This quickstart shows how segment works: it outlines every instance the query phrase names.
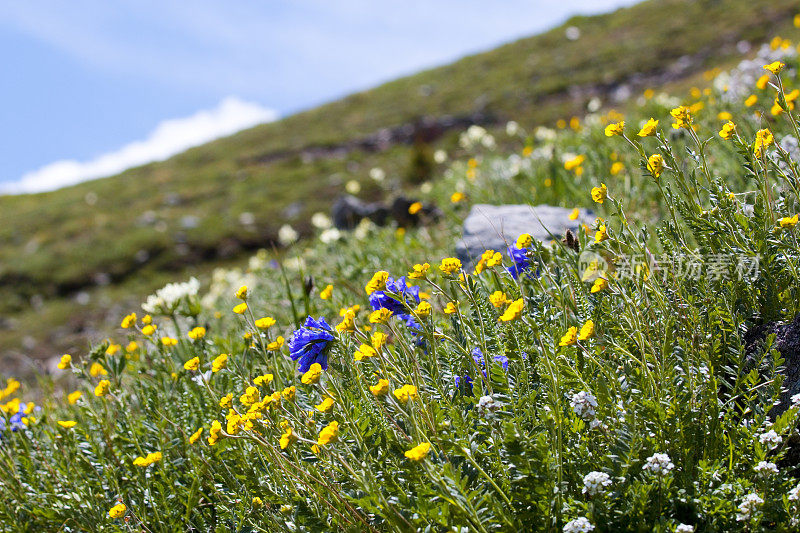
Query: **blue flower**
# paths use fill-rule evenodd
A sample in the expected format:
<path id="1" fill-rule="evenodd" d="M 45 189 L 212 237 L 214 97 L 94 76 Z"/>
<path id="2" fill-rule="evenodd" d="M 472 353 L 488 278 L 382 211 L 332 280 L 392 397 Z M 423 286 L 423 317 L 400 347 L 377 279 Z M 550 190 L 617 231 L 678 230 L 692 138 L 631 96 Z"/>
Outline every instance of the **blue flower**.
<path id="1" fill-rule="evenodd" d="M 472 356 L 478 367 L 482 369 L 483 376 L 486 376 L 485 365 L 485 360 L 482 352 L 479 347 L 475 347 L 472 352 Z M 503 370 L 507 371 L 509 363 L 509 359 L 504 355 L 498 354 L 493 357 L 494 361 L 502 366 Z"/>
<path id="2" fill-rule="evenodd" d="M 409 287 L 406 282 L 406 277 L 401 277 L 396 280 L 390 277 L 386 282 L 386 288 L 381 291 L 374 291 L 369 297 L 370 304 L 374 310 L 385 308 L 390 310 L 393 314 L 404 318 L 409 313 L 404 302 L 410 307 L 415 307 L 420 301 L 419 292 L 420 290 L 418 286 Z M 400 300 L 387 294 L 388 293 L 399 296 Z"/>
<path id="3" fill-rule="evenodd" d="M 302 327 L 294 332 L 288 342 L 291 359 L 299 362 L 298 371 L 304 373 L 309 370 L 310 366 L 315 363 L 319 363 L 323 369 L 327 369 L 328 365 L 326 349 L 331 341 L 335 338 L 332 334 L 332 327 L 322 318 L 316 320 L 309 316 Z"/>
<path id="4" fill-rule="evenodd" d="M 465 394 L 471 395 L 473 388 L 473 380 L 468 374 L 463 376 L 455 376 L 455 387 Z"/>
<path id="5" fill-rule="evenodd" d="M 518 279 L 520 275 L 528 271 L 531 266 L 531 262 L 527 255 L 529 249 L 525 248 L 518 248 L 514 245 L 510 245 L 508 248 L 508 253 L 513 263 L 512 267 L 507 267 L 506 270 L 511 274 L 514 279 Z"/>

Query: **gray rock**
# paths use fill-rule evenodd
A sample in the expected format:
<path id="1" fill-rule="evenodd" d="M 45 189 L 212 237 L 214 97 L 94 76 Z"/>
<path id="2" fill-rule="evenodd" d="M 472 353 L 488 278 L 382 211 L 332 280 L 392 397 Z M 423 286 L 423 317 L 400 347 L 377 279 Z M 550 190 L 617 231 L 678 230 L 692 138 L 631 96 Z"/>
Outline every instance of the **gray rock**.
<path id="1" fill-rule="evenodd" d="M 568 228 L 575 232 L 582 223 L 590 224 L 595 219 L 591 211 L 581 210 L 579 218 L 573 221 L 568 218 L 573 209 L 542 205 L 537 206 L 525 205 L 503 205 L 475 204 L 463 224 L 463 236 L 456 247 L 457 256 L 466 264 L 471 263 L 487 249 L 505 252 L 509 244 L 513 244 L 519 235 L 527 232 L 534 238 L 544 242 L 562 237 Z"/>

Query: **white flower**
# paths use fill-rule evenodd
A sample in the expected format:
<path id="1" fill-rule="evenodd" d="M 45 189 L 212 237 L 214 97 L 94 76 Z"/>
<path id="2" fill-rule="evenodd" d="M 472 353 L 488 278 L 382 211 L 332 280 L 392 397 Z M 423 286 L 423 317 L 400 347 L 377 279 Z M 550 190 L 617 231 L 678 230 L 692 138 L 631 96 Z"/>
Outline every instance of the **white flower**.
<path id="1" fill-rule="evenodd" d="M 440 149 L 435 151 L 433 156 L 434 160 L 437 164 L 441 164 L 447 161 L 447 153 L 443 150 Z"/>
<path id="2" fill-rule="evenodd" d="M 534 132 L 534 136 L 537 141 L 544 142 L 554 142 L 557 138 L 557 133 L 554 129 L 548 128 L 544 126 L 538 126 Z"/>
<path id="3" fill-rule="evenodd" d="M 694 525 L 681 524 L 676 527 L 676 533 L 694 533 L 695 529 Z"/>
<path id="4" fill-rule="evenodd" d="M 567 523 L 563 528 L 563 533 L 587 533 L 595 529 L 595 527 L 587 518 L 583 517 L 579 517 Z"/>
<path id="5" fill-rule="evenodd" d="M 748 521 L 752 516 L 753 512 L 757 510 L 760 506 L 764 504 L 764 500 L 756 494 L 752 493 L 746 496 L 742 503 L 738 506 L 739 512 L 737 515 L 737 521 Z"/>
<path id="6" fill-rule="evenodd" d="M 336 241 L 340 239 L 342 235 L 340 231 L 336 228 L 330 228 L 322 232 L 319 237 L 320 241 L 326 244 Z"/>
<path id="7" fill-rule="evenodd" d="M 797 485 L 797 486 L 788 493 L 788 500 L 791 501 L 800 501 L 800 484 Z"/>
<path id="8" fill-rule="evenodd" d="M 666 454 L 660 453 L 656 453 L 646 459 L 646 463 L 643 467 L 644 470 L 647 470 L 655 474 L 665 474 L 674 469 L 674 465 L 671 461 L 670 457 Z"/>
<path id="9" fill-rule="evenodd" d="M 509 121 L 506 125 L 506 134 L 509 136 L 516 136 L 519 131 L 519 125 L 517 122 L 513 121 Z"/>
<path id="10" fill-rule="evenodd" d="M 148 313 L 155 314 L 170 314 L 174 312 L 181 303 L 188 299 L 197 295 L 200 287 L 200 283 L 196 278 L 192 277 L 189 281 L 181 283 L 171 283 L 158 290 L 154 294 L 147 297 L 146 302 L 142 305 L 142 309 Z"/>
<path id="11" fill-rule="evenodd" d="M 796 407 L 800 408 L 800 393 L 796 394 L 791 397 L 792 407 Z"/>
<path id="12" fill-rule="evenodd" d="M 593 420 L 596 416 L 597 399 L 590 393 L 585 391 L 582 391 L 572 396 L 571 405 L 573 410 L 577 416 L 584 420 L 589 421 Z"/>
<path id="13" fill-rule="evenodd" d="M 612 482 L 609 475 L 603 472 L 593 471 L 586 475 L 583 479 L 584 487 L 582 491 L 585 494 L 592 496 L 602 493 Z"/>
<path id="14" fill-rule="evenodd" d="M 376 182 L 380 182 L 384 181 L 386 175 L 384 170 L 378 167 L 374 167 L 369 172 L 369 177 Z"/>
<path id="15" fill-rule="evenodd" d="M 296 241 L 300 237 L 296 230 L 291 226 L 285 223 L 278 231 L 278 240 L 282 245 L 286 246 Z"/>
<path id="16" fill-rule="evenodd" d="M 354 195 L 358 194 L 361 190 L 361 186 L 359 182 L 355 180 L 349 180 L 345 186 L 346 191 L 350 194 Z"/>
<path id="17" fill-rule="evenodd" d="M 486 418 L 490 418 L 502 407 L 499 403 L 495 401 L 493 397 L 489 395 L 481 397 L 477 405 L 477 410 L 480 415 Z"/>
<path id="18" fill-rule="evenodd" d="M 774 430 L 769 430 L 769 431 L 759 436 L 759 440 L 762 445 L 767 445 L 770 450 L 774 449 L 780 445 L 782 441 L 782 437 L 777 434 Z"/>
<path id="19" fill-rule="evenodd" d="M 574 26 L 570 26 L 566 28 L 565 33 L 566 38 L 571 41 L 575 41 L 579 39 L 581 35 L 580 29 Z"/>
<path id="20" fill-rule="evenodd" d="M 767 477 L 773 474 L 778 473 L 778 469 L 776 464 L 771 462 L 761 461 L 753 468 L 759 475 L 763 477 Z"/>
<path id="21" fill-rule="evenodd" d="M 331 220 L 328 216 L 321 212 L 317 212 L 311 217 L 311 221 L 312 225 L 319 229 L 327 229 L 331 227 Z"/>

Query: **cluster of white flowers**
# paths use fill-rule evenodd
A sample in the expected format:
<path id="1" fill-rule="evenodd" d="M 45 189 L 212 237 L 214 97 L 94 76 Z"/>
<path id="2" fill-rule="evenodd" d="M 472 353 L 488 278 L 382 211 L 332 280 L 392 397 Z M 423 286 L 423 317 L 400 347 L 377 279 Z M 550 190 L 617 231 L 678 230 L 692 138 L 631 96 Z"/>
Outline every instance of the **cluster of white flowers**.
<path id="1" fill-rule="evenodd" d="M 171 283 L 158 290 L 152 295 L 148 296 L 145 303 L 142 304 L 142 309 L 148 313 L 153 314 L 172 314 L 178 307 L 182 303 L 187 302 L 188 299 L 197 295 L 200 287 L 200 283 L 196 278 L 192 277 L 189 281 L 181 283 Z"/>
<path id="2" fill-rule="evenodd" d="M 356 180 L 349 180 L 345 185 L 345 189 L 349 194 L 356 195 L 361 191 L 361 184 Z"/>
<path id="3" fill-rule="evenodd" d="M 500 158 L 491 160 L 490 165 L 491 171 L 487 174 L 495 180 L 508 180 L 515 177 L 521 173 L 530 171 L 532 167 L 532 163 L 531 159 L 522 157 L 518 154 L 513 154 L 506 158 Z"/>
<path id="4" fill-rule="evenodd" d="M 747 495 L 740 505 L 738 507 L 739 511 L 737 514 L 737 521 L 749 521 L 752 517 L 754 512 L 764 504 L 764 500 L 756 494 L 752 493 Z"/>
<path id="5" fill-rule="evenodd" d="M 587 518 L 583 517 L 579 517 L 567 523 L 563 528 L 563 533 L 587 533 L 595 529 L 595 527 Z"/>
<path id="6" fill-rule="evenodd" d="M 488 149 L 492 149 L 496 147 L 496 143 L 494 137 L 488 133 L 486 129 L 477 125 L 473 125 L 460 135 L 459 143 L 462 148 L 469 149 L 477 146 L 481 146 Z"/>
<path id="7" fill-rule="evenodd" d="M 788 500 L 794 502 L 800 501 L 800 484 L 797 485 L 797 486 L 788 493 Z"/>
<path id="8" fill-rule="evenodd" d="M 695 529 L 696 528 L 692 525 L 685 524 L 681 524 L 676 527 L 676 533 L 694 533 Z"/>
<path id="9" fill-rule="evenodd" d="M 592 496 L 599 494 L 605 491 L 605 488 L 612 484 L 610 476 L 604 472 L 594 471 L 586 475 L 583 479 L 584 487 L 582 491 L 585 494 Z"/>
<path id="10" fill-rule="evenodd" d="M 230 269 L 218 268 L 213 271 L 210 285 L 207 291 L 202 298 L 201 303 L 204 308 L 209 309 L 214 308 L 221 299 L 230 297 L 239 287 L 244 286 L 252 288 L 257 284 L 256 275 L 249 273 L 243 273 L 239 268 Z M 260 254 L 258 254 L 252 257 L 259 257 Z"/>
<path id="11" fill-rule="evenodd" d="M 515 120 L 514 122 L 513 120 L 506 123 L 506 134 L 509 136 L 513 137 L 517 135 L 519 133 L 520 129 L 519 125 Z"/>
<path id="12" fill-rule="evenodd" d="M 433 156 L 434 160 L 437 164 L 442 164 L 447 161 L 447 152 L 441 149 L 439 149 L 435 151 Z"/>
<path id="13" fill-rule="evenodd" d="M 278 240 L 280 244 L 286 246 L 295 242 L 299 238 L 299 234 L 297 232 L 290 224 L 285 224 L 279 228 L 278 233 Z"/>
<path id="14" fill-rule="evenodd" d="M 500 410 L 501 404 L 494 399 L 491 395 L 481 396 L 477 405 L 477 409 L 478 413 L 481 417 L 488 418 L 492 418 L 496 412 Z"/>
<path id="15" fill-rule="evenodd" d="M 319 237 L 320 241 L 326 244 L 336 241 L 342 238 L 343 235 L 341 231 L 336 228 L 329 228 L 320 233 Z"/>
<path id="16" fill-rule="evenodd" d="M 674 469 L 674 465 L 668 455 L 663 453 L 657 453 L 647 458 L 643 469 L 658 475 L 664 475 Z"/>
<path id="17" fill-rule="evenodd" d="M 767 477 L 772 475 L 778 473 L 778 469 L 776 464 L 771 462 L 764 461 L 760 461 L 754 468 L 758 475 L 762 477 Z"/>
<path id="18" fill-rule="evenodd" d="M 311 222 L 313 226 L 317 228 L 322 230 L 330 228 L 332 226 L 332 222 L 330 218 L 325 214 L 321 212 L 316 212 L 311 218 Z"/>
<path id="19" fill-rule="evenodd" d="M 590 392 L 582 391 L 573 395 L 571 401 L 571 406 L 576 415 L 580 418 L 586 421 L 594 421 L 596 418 L 596 408 L 598 405 L 596 398 Z"/>
<path id="20" fill-rule="evenodd" d="M 735 68 L 728 72 L 718 75 L 714 82 L 715 89 L 721 93 L 723 101 L 732 102 L 739 102 L 752 93 L 757 79 L 766 73 L 763 66 L 772 62 L 796 56 L 797 52 L 794 47 L 772 49 L 768 44 L 763 44 L 753 59 L 744 60 Z"/>
<path id="21" fill-rule="evenodd" d="M 800 408 L 800 393 L 796 394 L 791 397 L 792 407 Z"/>
<path id="22" fill-rule="evenodd" d="M 782 442 L 782 437 L 777 434 L 774 430 L 770 430 L 759 436 L 759 440 L 762 445 L 766 445 L 770 450 L 777 448 Z"/>

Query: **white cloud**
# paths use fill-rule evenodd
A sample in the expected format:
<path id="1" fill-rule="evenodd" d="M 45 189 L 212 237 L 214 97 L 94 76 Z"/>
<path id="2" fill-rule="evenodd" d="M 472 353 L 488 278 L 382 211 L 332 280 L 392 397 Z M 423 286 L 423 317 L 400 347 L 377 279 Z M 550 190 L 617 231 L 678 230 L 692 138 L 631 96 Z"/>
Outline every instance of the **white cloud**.
<path id="1" fill-rule="evenodd" d="M 163 121 L 143 140 L 130 143 L 113 152 L 101 155 L 89 161 L 62 160 L 51 163 L 39 169 L 25 174 L 18 181 L 0 184 L 0 193 L 18 194 L 48 191 L 89 180 L 114 175 L 126 169 L 152 162 L 164 160 L 187 149 L 259 124 L 276 120 L 277 113 L 258 104 L 241 100 L 237 97 L 229 96 L 221 101 L 215 109 L 201 110 L 188 117 Z"/>

